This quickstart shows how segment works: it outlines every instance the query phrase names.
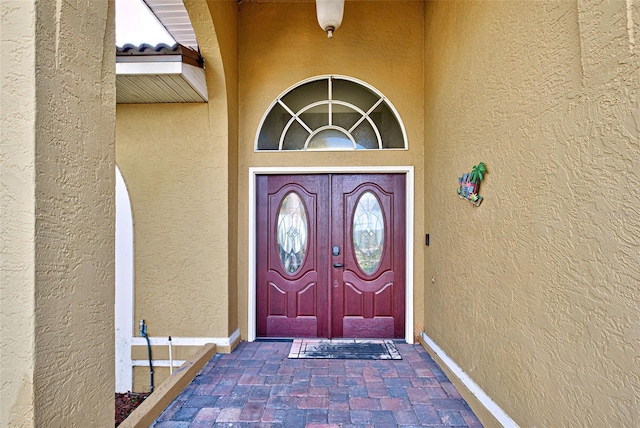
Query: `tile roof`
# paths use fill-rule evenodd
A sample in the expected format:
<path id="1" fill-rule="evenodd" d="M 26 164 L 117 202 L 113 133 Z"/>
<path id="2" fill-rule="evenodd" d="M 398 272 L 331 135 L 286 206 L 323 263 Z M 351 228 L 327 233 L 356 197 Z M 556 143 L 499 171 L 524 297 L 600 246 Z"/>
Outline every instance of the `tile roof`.
<path id="1" fill-rule="evenodd" d="M 125 62 L 169 61 L 175 61 L 179 55 L 180 60 L 187 64 L 202 68 L 204 67 L 204 61 L 200 54 L 195 50 L 177 43 L 171 46 L 165 44 L 151 45 L 147 44 L 137 45 L 127 44 L 121 47 L 116 47 L 116 62 L 120 63 Z"/>

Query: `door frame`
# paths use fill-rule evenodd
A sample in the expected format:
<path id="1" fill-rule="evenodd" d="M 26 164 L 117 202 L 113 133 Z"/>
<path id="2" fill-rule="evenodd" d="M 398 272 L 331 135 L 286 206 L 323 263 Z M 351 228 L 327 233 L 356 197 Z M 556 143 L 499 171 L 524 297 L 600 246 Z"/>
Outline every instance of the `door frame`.
<path id="1" fill-rule="evenodd" d="M 405 174 L 406 178 L 405 190 L 406 194 L 405 220 L 406 226 L 405 252 L 406 256 L 405 269 L 406 274 L 405 281 L 405 339 L 407 343 L 414 344 L 414 310 L 413 306 L 414 300 L 414 288 L 413 277 L 414 259 L 413 255 L 414 243 L 414 166 L 359 166 L 355 167 L 249 167 L 249 204 L 248 242 L 248 335 L 247 340 L 252 343 L 256 338 L 256 268 L 257 258 L 255 217 L 256 213 L 256 175 L 263 175 L 324 174 L 347 174 L 351 173 L 382 174 L 398 173 Z"/>

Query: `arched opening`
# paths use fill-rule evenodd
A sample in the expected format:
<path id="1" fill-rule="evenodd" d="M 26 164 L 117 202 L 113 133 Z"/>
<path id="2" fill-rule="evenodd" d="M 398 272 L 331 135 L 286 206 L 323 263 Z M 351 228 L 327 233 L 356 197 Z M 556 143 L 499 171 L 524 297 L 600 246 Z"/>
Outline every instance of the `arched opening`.
<path id="1" fill-rule="evenodd" d="M 132 390 L 133 372 L 131 353 L 131 344 L 133 333 L 133 304 L 134 268 L 133 257 L 134 253 L 133 240 L 133 220 L 129 194 L 123 176 L 116 165 L 116 192 L 115 257 L 115 324 L 116 392 L 123 393 Z"/>

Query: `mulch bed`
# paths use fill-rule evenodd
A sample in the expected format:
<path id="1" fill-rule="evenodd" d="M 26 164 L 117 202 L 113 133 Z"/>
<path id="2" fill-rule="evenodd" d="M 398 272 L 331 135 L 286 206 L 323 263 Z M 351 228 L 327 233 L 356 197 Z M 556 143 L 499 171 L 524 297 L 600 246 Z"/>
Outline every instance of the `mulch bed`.
<path id="1" fill-rule="evenodd" d="M 115 427 L 122 423 L 150 394 L 151 393 L 138 393 L 128 392 L 126 393 L 115 393 Z"/>

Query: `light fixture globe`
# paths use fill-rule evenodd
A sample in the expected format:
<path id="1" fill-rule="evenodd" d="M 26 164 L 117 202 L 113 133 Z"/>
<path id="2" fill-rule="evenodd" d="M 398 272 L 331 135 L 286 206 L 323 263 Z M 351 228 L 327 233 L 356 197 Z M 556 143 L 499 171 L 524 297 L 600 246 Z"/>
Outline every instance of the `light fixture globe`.
<path id="1" fill-rule="evenodd" d="M 316 7 L 318 23 L 323 30 L 327 32 L 328 38 L 332 38 L 333 32 L 340 27 L 342 21 L 344 9 L 344 0 L 316 0 Z"/>

